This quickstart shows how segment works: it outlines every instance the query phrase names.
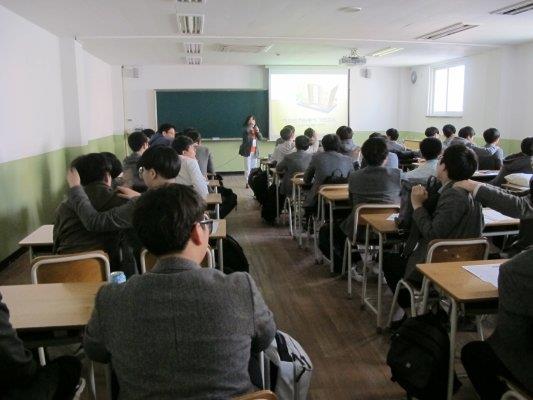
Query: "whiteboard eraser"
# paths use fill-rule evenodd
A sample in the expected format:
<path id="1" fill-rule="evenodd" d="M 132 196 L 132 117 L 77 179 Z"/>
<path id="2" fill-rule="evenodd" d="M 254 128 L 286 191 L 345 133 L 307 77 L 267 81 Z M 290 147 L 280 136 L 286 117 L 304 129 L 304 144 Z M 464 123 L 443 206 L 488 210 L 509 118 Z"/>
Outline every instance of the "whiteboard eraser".
<path id="1" fill-rule="evenodd" d="M 212 137 L 212 140 L 220 140 L 220 137 Z"/>

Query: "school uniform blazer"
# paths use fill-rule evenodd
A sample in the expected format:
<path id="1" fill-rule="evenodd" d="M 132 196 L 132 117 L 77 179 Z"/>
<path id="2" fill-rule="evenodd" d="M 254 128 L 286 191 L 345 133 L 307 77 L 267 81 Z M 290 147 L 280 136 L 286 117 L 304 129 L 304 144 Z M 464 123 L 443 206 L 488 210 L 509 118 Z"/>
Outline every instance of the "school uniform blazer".
<path id="1" fill-rule="evenodd" d="M 292 191 L 292 184 L 291 180 L 295 173 L 304 172 L 309 165 L 313 155 L 302 150 L 299 150 L 295 152 L 287 155 L 276 166 L 277 173 L 283 173 L 283 176 L 280 187 L 280 193 L 290 197 Z"/>
<path id="2" fill-rule="evenodd" d="M 151 273 L 133 276 L 126 283 L 105 285 L 97 294 L 93 313 L 86 330 L 83 342 L 86 354 L 92 360 L 105 363 L 111 362 L 118 378 L 121 400 L 154 399 L 164 400 L 185 399 L 228 399 L 253 389 L 247 369 L 251 353 L 258 353 L 268 347 L 275 335 L 276 327 L 273 317 L 250 275 L 240 272 L 227 275 L 215 269 L 202 268 L 192 261 L 178 257 L 170 256 L 159 259 Z"/>
<path id="3" fill-rule="evenodd" d="M 352 173 L 349 178 L 349 192 L 353 207 L 352 211 L 347 219 L 340 226 L 342 230 L 350 239 L 353 235 L 355 210 L 356 206 L 364 203 L 381 204 L 400 204 L 401 181 L 402 173 L 400 169 L 380 166 L 368 166 Z"/>
<path id="4" fill-rule="evenodd" d="M 510 174 L 515 173 L 526 173 L 530 174 L 533 173 L 533 156 L 529 156 L 524 153 L 517 153 L 508 156 L 504 159 L 502 163 L 502 167 L 498 175 L 491 181 L 489 183 L 495 186 L 500 186 L 507 181 L 505 177 Z"/>
<path id="5" fill-rule="evenodd" d="M 353 162 L 352 158 L 335 151 L 327 151 L 314 154 L 309 165 L 304 174 L 304 182 L 307 184 L 313 184 L 304 202 L 304 207 L 313 207 L 316 203 L 316 198 L 319 188 L 324 182 L 329 177 L 333 174 L 340 176 L 348 177 L 351 172 L 354 171 Z"/>
<path id="6" fill-rule="evenodd" d="M 199 195 L 204 199 L 208 196 L 208 187 L 206 179 L 204 175 L 202 175 L 199 165 L 196 159 L 192 159 L 188 157 L 180 155 L 181 166 L 180 171 L 176 179 L 176 183 L 185 185 L 192 186 Z"/>
<path id="7" fill-rule="evenodd" d="M 490 155 L 482 154 L 481 155 L 478 147 L 475 147 L 474 150 L 478 156 L 478 170 L 498 170 L 501 168 L 504 157 L 503 150 L 499 147 L 493 144 L 487 144 L 483 147 L 490 150 L 494 153 Z"/>
<path id="8" fill-rule="evenodd" d="M 410 254 L 407 265 L 405 276 L 409 280 L 421 281 L 421 275 L 416 270 L 416 264 L 425 262 L 429 242 L 435 239 L 446 239 L 479 238 L 483 230 L 484 222 L 481 203 L 475 201 L 472 195 L 464 189 L 453 187 L 453 180 L 442 187 L 435 211 L 431 216 L 423 206 L 413 211 L 413 225 L 406 246 L 406 253 Z"/>
<path id="9" fill-rule="evenodd" d="M 248 133 L 248 128 L 244 128 L 243 130 L 242 137 L 242 143 L 239 149 L 239 154 L 244 157 L 249 157 L 250 155 L 251 149 L 253 145 L 253 137 L 251 137 Z M 259 141 L 263 140 L 263 137 L 259 131 L 256 138 L 256 156 L 259 156 Z"/>
<path id="10" fill-rule="evenodd" d="M 198 162 L 200 169 L 201 173 L 205 176 L 209 173 L 215 173 L 213 164 L 212 155 L 208 148 L 204 146 L 197 146 L 196 151 L 196 158 Z"/>
<path id="11" fill-rule="evenodd" d="M 529 393 L 533 393 L 533 267 L 533 247 L 513 257 L 514 258 L 500 266 L 498 281 L 499 305 L 496 329 L 491 337 L 487 341 L 496 354 L 507 368 L 519 382 Z"/>

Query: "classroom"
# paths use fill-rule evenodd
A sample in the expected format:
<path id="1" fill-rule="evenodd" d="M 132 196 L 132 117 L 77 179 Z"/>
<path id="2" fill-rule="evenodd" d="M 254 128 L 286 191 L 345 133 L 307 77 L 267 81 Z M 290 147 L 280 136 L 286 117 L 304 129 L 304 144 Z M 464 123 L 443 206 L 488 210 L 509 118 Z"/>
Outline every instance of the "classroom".
<path id="1" fill-rule="evenodd" d="M 533 399 L 533 53 L 533 0 L 271 0 L 94 0 L 0 0 L 0 204 L 0 399 L 231 399 L 246 400 Z"/>

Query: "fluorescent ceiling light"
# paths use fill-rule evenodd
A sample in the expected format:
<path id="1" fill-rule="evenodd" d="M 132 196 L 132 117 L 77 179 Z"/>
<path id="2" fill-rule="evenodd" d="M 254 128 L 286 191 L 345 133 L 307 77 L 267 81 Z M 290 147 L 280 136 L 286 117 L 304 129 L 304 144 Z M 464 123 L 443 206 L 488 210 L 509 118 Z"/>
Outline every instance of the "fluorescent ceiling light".
<path id="1" fill-rule="evenodd" d="M 370 54 L 370 56 L 375 57 L 380 57 L 392 54 L 403 50 L 403 48 L 387 47 Z"/>
<path id="2" fill-rule="evenodd" d="M 202 43 L 183 43 L 183 45 L 185 53 L 190 54 L 201 54 L 202 48 Z"/>
<path id="3" fill-rule="evenodd" d="M 472 25 L 460 23 L 457 23 L 446 27 L 429 33 L 418 37 L 416 39 L 436 40 L 437 39 L 448 36 L 470 29 L 471 29 L 476 27 L 480 25 Z"/>
<path id="4" fill-rule="evenodd" d="M 533 10 L 533 1 L 523 1 L 518 3 L 505 7 L 490 12 L 490 14 L 511 15 L 516 15 L 525 12 Z"/>
<path id="5" fill-rule="evenodd" d="M 176 0 L 178 4 L 179 3 L 197 3 L 204 4 L 208 1 L 206 0 Z"/>
<path id="6" fill-rule="evenodd" d="M 189 65 L 200 65 L 202 62 L 202 57 L 196 56 L 188 56 L 184 59 L 186 59 L 186 63 Z"/>
<path id="7" fill-rule="evenodd" d="M 338 8 L 338 12 L 339 11 L 347 13 L 354 13 L 362 11 L 362 9 L 361 7 L 349 6 L 344 6 L 346 7 L 342 7 Z"/>
<path id="8" fill-rule="evenodd" d="M 178 29 L 180 33 L 190 35 L 198 35 L 203 33 L 204 19 L 204 15 L 186 14 L 177 14 L 178 25 Z"/>

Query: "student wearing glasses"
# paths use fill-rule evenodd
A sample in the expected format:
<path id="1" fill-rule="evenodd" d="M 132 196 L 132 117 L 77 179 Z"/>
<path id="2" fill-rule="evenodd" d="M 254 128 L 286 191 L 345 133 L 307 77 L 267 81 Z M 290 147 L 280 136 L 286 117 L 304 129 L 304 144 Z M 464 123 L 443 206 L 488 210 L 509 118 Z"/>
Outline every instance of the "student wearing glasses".
<path id="1" fill-rule="evenodd" d="M 147 191 L 136 203 L 133 215 L 133 225 L 141 242 L 148 251 L 158 257 L 158 261 L 149 273 L 132 277 L 126 283 L 105 285 L 97 294 L 94 311 L 86 330 L 83 343 L 87 356 L 96 362 L 111 363 L 118 379 L 120 398 L 129 399 L 156 398 L 161 400 L 184 398 L 231 398 L 247 392 L 253 388 L 248 369 L 250 357 L 268 347 L 275 335 L 276 327 L 273 316 L 249 274 L 240 272 L 227 275 L 215 269 L 199 267 L 208 247 L 210 223 L 204 216 L 206 205 L 202 198 L 189 186 L 173 184 Z"/>

